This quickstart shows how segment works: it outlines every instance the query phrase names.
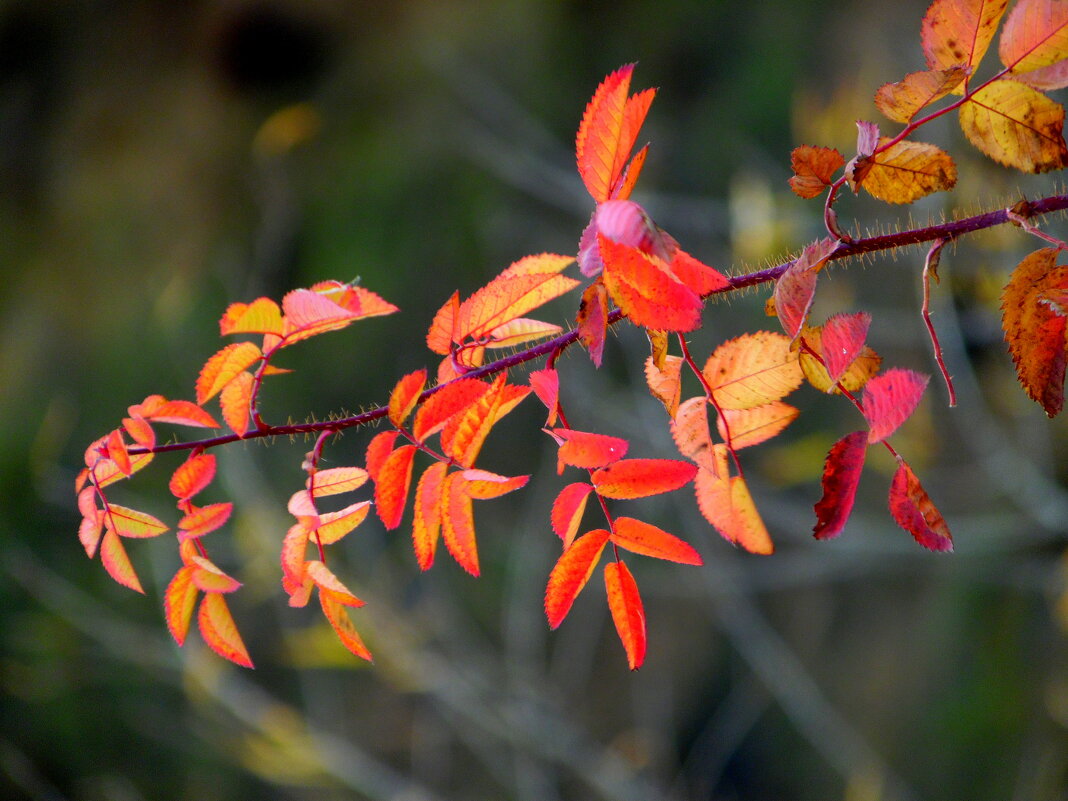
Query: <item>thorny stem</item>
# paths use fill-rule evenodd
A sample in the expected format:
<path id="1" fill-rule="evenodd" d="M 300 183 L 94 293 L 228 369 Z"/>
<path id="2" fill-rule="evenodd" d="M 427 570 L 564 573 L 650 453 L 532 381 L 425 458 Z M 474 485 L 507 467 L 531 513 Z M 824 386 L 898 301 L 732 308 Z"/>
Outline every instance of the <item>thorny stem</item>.
<path id="1" fill-rule="evenodd" d="M 949 222 L 840 243 L 827 260 L 831 261 L 943 239 L 950 240 L 971 233 L 1004 224 L 1019 216 L 1010 209 L 1001 209 Z M 171 452 L 210 448 L 238 441 L 281 436 L 301 436 L 362 426 L 387 417 L 388 406 L 379 406 L 358 414 L 330 420 L 267 427 L 239 435 L 234 433 L 192 441 L 161 444 L 152 447 L 136 446 L 128 449 L 131 454 Z M 483 378 L 554 353 L 558 354 L 575 343 L 579 336 L 577 328 L 556 337 L 465 373 L 464 378 Z M 790 260 L 771 267 L 730 277 L 727 286 L 710 294 L 727 294 L 745 288 L 764 284 L 777 280 L 795 261 Z M 1033 217 L 1068 209 L 1068 194 L 1057 194 L 1029 203 L 1029 216 Z M 614 325 L 625 317 L 622 311 L 616 308 L 608 315 L 608 325 Z M 426 390 L 419 396 L 420 403 L 442 389 L 447 383 Z"/>
<path id="2" fill-rule="evenodd" d="M 956 407 L 956 395 L 954 386 L 944 361 L 943 354 L 939 339 L 930 316 L 930 281 L 932 277 L 938 282 L 937 269 L 942 248 L 946 244 L 946 240 L 939 239 L 932 246 L 927 254 L 922 274 L 923 297 L 922 302 L 922 316 L 930 337 L 936 361 L 945 383 L 949 397 L 949 407 Z"/>

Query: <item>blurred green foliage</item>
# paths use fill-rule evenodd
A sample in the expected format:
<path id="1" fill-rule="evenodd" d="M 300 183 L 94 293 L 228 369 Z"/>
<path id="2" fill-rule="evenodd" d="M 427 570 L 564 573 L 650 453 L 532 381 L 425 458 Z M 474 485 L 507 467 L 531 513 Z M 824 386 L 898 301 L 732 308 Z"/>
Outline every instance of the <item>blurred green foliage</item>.
<path id="1" fill-rule="evenodd" d="M 378 662 L 355 665 L 312 610 L 289 610 L 279 598 L 277 551 L 305 443 L 252 444 L 222 452 L 216 500 L 234 499 L 239 512 L 212 550 L 246 583 L 233 608 L 259 669 L 250 674 L 220 663 L 195 640 L 180 652 L 165 633 L 159 599 L 178 559 L 162 540 L 130 548 L 149 595 L 139 599 L 112 583 L 78 546 L 72 485 L 84 448 L 148 393 L 190 398 L 197 368 L 219 345 L 216 322 L 226 303 L 354 275 L 403 311 L 296 348 L 265 396 L 268 418 L 319 416 L 383 401 L 397 376 L 432 362 L 422 340 L 433 312 L 454 289 L 468 292 L 526 253 L 573 250 L 591 208 L 573 171 L 572 138 L 586 100 L 604 73 L 637 59 L 636 85 L 662 87 L 646 130 L 654 145 L 639 197 L 691 253 L 735 271 L 779 256 L 819 235 L 819 208 L 787 192 L 788 150 L 800 142 L 851 147 L 854 118 L 874 118 L 870 93 L 922 64 L 917 37 L 923 2 L 631 2 L 244 0 L 237 2 L 10 0 L 0 5 L 0 407 L 0 796 L 37 799 L 438 798 L 489 799 L 1062 799 L 1068 778 L 1068 681 L 1063 624 L 1066 451 L 1063 422 L 1048 423 L 1017 387 L 997 329 L 996 288 L 1029 245 L 1016 230 L 991 232 L 944 257 L 938 316 L 963 407 L 947 412 L 937 384 L 899 442 L 953 526 L 958 552 L 948 558 L 920 552 L 885 514 L 886 463 L 865 478 L 853 522 L 840 542 L 816 544 L 807 537 L 823 452 L 856 421 L 846 405 L 814 397 L 789 437 L 754 454 L 747 465 L 781 553 L 764 561 L 733 552 L 688 508 L 650 501 L 645 509 L 700 548 L 709 565 L 700 571 L 643 563 L 636 574 L 648 599 L 650 660 L 631 676 L 596 591 L 585 595 L 558 633 L 546 633 L 540 598 L 556 547 L 546 513 L 559 481 L 533 405 L 494 432 L 486 467 L 539 474 L 524 493 L 477 509 L 485 576 L 475 583 L 446 562 L 419 576 L 406 541 L 367 524 L 347 545 L 340 571 L 369 605 L 354 616 Z M 630 438 L 641 455 L 671 455 L 661 412 L 641 386 L 642 336 L 621 330 L 599 374 L 575 351 L 563 363 L 572 422 Z M 916 310 L 919 254 L 909 252 L 836 274 L 821 286 L 816 314 L 863 307 L 875 315 L 871 341 L 889 363 L 934 372 Z M 894 225 L 974 204 L 1003 204 L 1048 186 L 983 163 L 949 126 L 935 130 L 962 164 L 960 191 L 904 212 L 847 198 L 840 215 Z M 768 324 L 757 292 L 710 308 L 701 347 Z M 166 515 L 165 465 L 124 489 L 133 506 Z M 358 461 L 367 437 L 356 432 L 329 450 L 338 463 Z"/>

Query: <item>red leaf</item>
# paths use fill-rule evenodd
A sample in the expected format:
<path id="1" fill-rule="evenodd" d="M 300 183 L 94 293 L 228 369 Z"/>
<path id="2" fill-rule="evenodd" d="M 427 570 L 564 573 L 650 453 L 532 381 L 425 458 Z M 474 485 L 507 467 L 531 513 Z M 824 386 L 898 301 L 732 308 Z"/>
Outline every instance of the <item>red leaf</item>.
<path id="1" fill-rule="evenodd" d="M 829 237 L 808 245 L 801 254 L 790 266 L 777 281 L 774 293 L 775 310 L 786 333 L 792 339 L 796 339 L 807 319 L 814 297 L 818 274 L 837 245 L 837 241 Z"/>
<path id="2" fill-rule="evenodd" d="M 180 499 L 189 499 L 205 488 L 214 479 L 216 468 L 216 459 L 213 454 L 202 453 L 192 455 L 176 469 L 170 481 L 169 486 L 171 493 Z"/>
<path id="3" fill-rule="evenodd" d="M 389 403 L 389 418 L 395 427 L 400 428 L 414 408 L 425 386 L 427 374 L 425 368 L 404 376 L 397 384 L 390 396 Z"/>
<path id="4" fill-rule="evenodd" d="M 198 623 L 203 638 L 211 649 L 224 658 L 241 666 L 251 668 L 253 665 L 223 595 L 216 593 L 206 593 L 200 604 L 198 615 Z"/>
<path id="5" fill-rule="evenodd" d="M 425 571 L 433 565 L 442 519 L 443 483 L 448 466 L 447 462 L 435 462 L 424 471 L 416 487 L 412 535 L 415 555 L 420 568 Z"/>
<path id="6" fill-rule="evenodd" d="M 609 465 L 595 471 L 591 478 L 597 492 L 604 497 L 619 499 L 633 499 L 672 491 L 684 486 L 694 478 L 697 468 L 694 464 L 677 460 L 661 459 L 627 459 Z"/>
<path id="7" fill-rule="evenodd" d="M 598 529 L 586 533 L 580 537 L 562 554 L 551 572 L 547 585 L 544 605 L 550 629 L 556 629 L 566 617 L 575 599 L 589 580 L 609 539 L 609 531 Z"/>
<path id="8" fill-rule="evenodd" d="M 838 536 L 844 528 L 854 504 L 857 489 L 864 465 L 867 447 L 867 431 L 858 431 L 847 435 L 834 444 L 827 455 L 822 479 L 823 495 L 815 505 L 817 521 L 814 530 L 814 537 L 818 539 L 830 539 Z"/>
<path id="9" fill-rule="evenodd" d="M 367 471 L 373 481 L 377 481 L 379 472 L 384 462 L 393 451 L 393 446 L 400 432 L 396 431 L 382 431 L 374 436 L 368 446 L 365 459 Z"/>
<path id="10" fill-rule="evenodd" d="M 593 489 L 592 485 L 582 482 L 577 482 L 564 487 L 557 496 L 553 504 L 551 514 L 551 522 L 554 532 L 561 538 L 565 550 L 570 547 L 579 529 L 589 495 Z"/>
<path id="11" fill-rule="evenodd" d="M 456 341 L 455 330 L 456 317 L 460 307 L 459 291 L 456 291 L 445 303 L 436 314 L 432 322 L 426 338 L 428 347 L 431 351 L 440 355 L 448 355 L 451 349 L 452 344 Z"/>
<path id="12" fill-rule="evenodd" d="M 903 461 L 899 460 L 900 464 L 896 472 L 890 489 L 889 502 L 891 514 L 900 526 L 910 533 L 918 543 L 929 550 L 940 551 L 953 551 L 952 538 L 944 519 L 931 500 L 910 467 Z"/>
<path id="13" fill-rule="evenodd" d="M 607 333 L 608 299 L 607 289 L 602 281 L 598 280 L 586 288 L 582 296 L 576 318 L 576 323 L 579 333 L 579 337 L 595 366 L 600 367 L 603 360 L 603 352 Z"/>
<path id="14" fill-rule="evenodd" d="M 421 442 L 425 441 L 428 437 L 441 430 L 452 416 L 464 411 L 481 398 L 490 388 L 490 384 L 476 379 L 459 378 L 444 386 L 424 401 L 417 412 L 413 425 L 413 436 Z"/>
<path id="15" fill-rule="evenodd" d="M 724 275 L 710 266 L 706 265 L 681 249 L 676 248 L 670 262 L 669 269 L 678 279 L 700 297 L 704 297 L 712 293 L 728 288 L 731 284 Z"/>
<path id="16" fill-rule="evenodd" d="M 549 412 L 546 422 L 547 427 L 554 425 L 559 413 L 559 376 L 554 367 L 530 372 L 528 379 L 530 386 L 538 398 L 547 408 Z"/>
<path id="17" fill-rule="evenodd" d="M 691 331 L 699 327 L 702 307 L 702 300 L 683 283 L 654 263 L 643 253 L 630 246 L 618 244 L 600 235 L 598 239 L 601 254 L 605 265 L 603 279 L 611 297 L 633 323 L 649 328 L 676 331 Z"/>
<path id="18" fill-rule="evenodd" d="M 845 371 L 863 351 L 868 330 L 871 320 L 871 315 L 865 312 L 850 314 L 838 314 L 830 317 L 822 327 L 821 349 L 826 368 L 832 382 L 837 382 Z"/>
<path id="19" fill-rule="evenodd" d="M 547 431 L 560 445 L 558 452 L 558 473 L 562 473 L 565 465 L 589 469 L 602 467 L 617 461 L 625 456 L 629 446 L 626 440 L 611 436 L 562 428 L 558 428 Z"/>
<path id="20" fill-rule="evenodd" d="M 386 528 L 390 530 L 399 527 L 410 487 L 414 455 L 417 447 L 408 443 L 397 448 L 385 459 L 375 479 L 375 500 L 377 513 Z"/>
<path id="21" fill-rule="evenodd" d="M 481 500 L 497 498 L 521 488 L 526 485 L 529 480 L 529 476 L 521 476 L 507 477 L 479 469 L 466 469 L 461 473 L 464 483 L 464 491 L 470 498 Z"/>
<path id="22" fill-rule="evenodd" d="M 688 543 L 657 527 L 639 520 L 627 517 L 619 517 L 614 521 L 611 539 L 613 543 L 634 553 L 683 564 L 698 565 L 704 564 L 701 556 Z"/>
<path id="23" fill-rule="evenodd" d="M 646 651 L 646 631 L 644 610 L 635 580 L 624 562 L 609 562 L 605 569 L 605 580 L 608 603 L 617 632 L 626 652 L 630 670 L 637 670 L 643 663 Z"/>
<path id="24" fill-rule="evenodd" d="M 192 580 L 193 567 L 183 566 L 177 572 L 167 587 L 164 596 L 164 606 L 166 623 L 170 632 L 179 646 L 183 645 L 188 632 L 198 591 Z"/>
<path id="25" fill-rule="evenodd" d="M 455 472 L 445 477 L 442 488 L 442 536 L 448 550 L 460 566 L 470 574 L 477 577 L 480 573 L 471 499 L 464 490 L 464 482 L 461 473 Z"/>
<path id="26" fill-rule="evenodd" d="M 218 424 L 211 415 L 197 405 L 189 401 L 179 400 L 168 401 L 162 395 L 150 395 L 142 403 L 129 407 L 129 414 L 133 417 L 139 417 L 157 422 L 177 424 L 195 427 L 217 428 Z"/>
<path id="27" fill-rule="evenodd" d="M 914 411 L 920 400 L 929 378 L 922 374 L 899 368 L 893 368 L 867 381 L 862 400 L 862 410 L 870 428 L 868 439 L 869 443 L 879 442 L 890 436 Z"/>
<path id="28" fill-rule="evenodd" d="M 118 429 L 111 431 L 107 438 L 107 447 L 109 458 L 115 463 L 117 468 L 128 478 L 133 472 L 129 454 L 122 436 L 122 431 Z"/>

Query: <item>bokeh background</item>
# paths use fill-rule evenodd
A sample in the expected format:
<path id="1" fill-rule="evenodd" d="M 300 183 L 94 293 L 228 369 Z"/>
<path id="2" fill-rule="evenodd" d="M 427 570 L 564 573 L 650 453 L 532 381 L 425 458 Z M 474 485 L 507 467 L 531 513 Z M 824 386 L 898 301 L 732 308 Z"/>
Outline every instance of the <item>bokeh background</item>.
<path id="1" fill-rule="evenodd" d="M 636 87 L 661 86 L 644 134 L 654 144 L 637 199 L 694 254 L 733 273 L 779 259 L 820 235 L 819 202 L 798 200 L 786 189 L 790 148 L 802 142 L 852 147 L 855 118 L 875 119 L 873 89 L 923 65 L 917 38 L 923 1 L 634 2 L 241 0 L 3 0 L 0 12 L 0 797 L 97 801 L 275 799 L 719 800 L 1068 799 L 1068 666 L 1065 639 L 1066 429 L 1022 395 L 1000 336 L 997 296 L 1012 266 L 1038 244 L 1016 229 L 977 235 L 945 254 L 933 308 L 961 403 L 951 411 L 939 380 L 896 441 L 952 525 L 957 552 L 932 556 L 894 526 L 884 504 L 892 462 L 873 452 L 851 523 L 839 541 L 818 544 L 809 537 L 824 452 L 859 422 L 849 404 L 804 390 L 793 397 L 804 413 L 785 436 L 745 454 L 747 474 L 779 548 L 774 558 L 753 558 L 723 543 L 682 493 L 632 507 L 694 543 L 707 560 L 702 569 L 631 560 L 646 599 L 651 651 L 643 670 L 630 674 L 595 582 L 557 633 L 547 632 L 540 598 L 559 548 L 546 513 L 561 482 L 533 400 L 493 432 L 483 463 L 498 472 L 536 474 L 526 491 L 477 508 L 484 577 L 475 582 L 444 557 L 428 575 L 417 571 L 407 538 L 368 521 L 338 549 L 334 567 L 369 604 L 354 616 L 377 659 L 372 668 L 347 655 L 316 611 L 287 608 L 276 557 L 306 442 L 225 448 L 211 499 L 236 501 L 233 525 L 212 536 L 212 554 L 246 584 L 231 603 L 258 669 L 245 672 L 212 656 L 196 635 L 179 651 L 163 626 L 161 596 L 178 558 L 164 539 L 130 544 L 148 597 L 119 588 L 79 547 L 72 484 L 86 444 L 117 424 L 127 406 L 154 392 L 189 398 L 198 366 L 219 346 L 216 323 L 224 305 L 330 278 L 360 280 L 404 310 L 295 348 L 265 394 L 268 419 L 320 417 L 381 402 L 398 376 L 433 362 L 422 341 L 430 316 L 454 288 L 468 293 L 518 257 L 540 251 L 573 252 L 591 208 L 573 169 L 573 134 L 592 88 L 617 65 L 637 60 Z M 870 342 L 890 364 L 935 372 L 918 309 L 921 251 L 910 250 L 825 272 L 814 316 L 865 308 L 875 315 Z M 672 456 L 663 411 L 643 388 L 641 334 L 619 330 L 600 372 L 577 350 L 561 362 L 571 424 L 630 437 L 638 455 Z M 845 197 L 838 211 L 865 232 L 1007 205 L 1058 188 L 1059 175 L 1032 180 L 983 161 L 947 120 L 924 136 L 949 148 L 961 167 L 959 190 L 903 210 Z M 740 332 L 769 326 L 762 290 L 709 307 L 698 353 Z M 170 517 L 164 458 L 120 491 L 127 504 Z M 337 465 L 359 461 L 369 435 L 359 431 L 329 449 Z M 557 320 L 573 314 L 571 298 L 553 307 Z"/>

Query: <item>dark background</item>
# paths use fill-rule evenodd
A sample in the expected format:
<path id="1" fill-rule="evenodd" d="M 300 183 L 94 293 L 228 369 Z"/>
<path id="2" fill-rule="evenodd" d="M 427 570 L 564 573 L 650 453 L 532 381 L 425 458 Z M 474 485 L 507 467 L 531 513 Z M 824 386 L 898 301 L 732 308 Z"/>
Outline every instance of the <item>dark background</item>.
<path id="1" fill-rule="evenodd" d="M 874 450 L 850 526 L 838 541 L 817 544 L 809 537 L 824 452 L 860 421 L 846 402 L 801 390 L 802 418 L 782 437 L 743 455 L 757 501 L 779 546 L 775 557 L 755 558 L 730 548 L 700 519 L 685 492 L 629 507 L 693 542 L 707 561 L 702 569 L 631 559 L 646 600 L 651 649 L 645 668 L 630 674 L 595 581 L 558 632 L 547 632 L 540 599 L 559 546 L 548 525 L 548 506 L 561 485 L 539 407 L 529 400 L 492 434 L 482 465 L 504 473 L 536 473 L 526 491 L 476 508 L 484 577 L 473 581 L 444 556 L 429 574 L 418 573 L 405 530 L 388 536 L 371 520 L 346 540 L 332 566 L 369 605 L 353 615 L 377 659 L 371 668 L 344 652 L 316 609 L 289 610 L 279 586 L 278 547 L 289 522 L 284 501 L 299 484 L 304 442 L 224 448 L 210 499 L 236 502 L 232 525 L 211 537 L 212 555 L 246 584 L 230 601 L 258 670 L 245 672 L 214 657 L 196 635 L 178 651 L 162 623 L 161 596 L 178 558 L 165 540 L 128 543 L 148 598 L 116 586 L 79 546 L 72 485 L 85 448 L 149 393 L 190 398 L 198 366 L 219 347 L 217 319 L 228 302 L 354 276 L 403 310 L 295 348 L 265 394 L 268 420 L 316 418 L 381 402 L 398 376 L 433 362 L 422 341 L 432 313 L 455 288 L 466 294 L 526 253 L 573 251 L 592 206 L 574 172 L 573 135 L 592 89 L 614 67 L 638 60 L 635 88 L 661 87 L 642 138 L 654 143 L 636 198 L 693 254 L 734 273 L 777 260 L 820 235 L 819 202 L 797 200 L 786 187 L 790 149 L 801 142 L 851 148 L 857 118 L 878 119 L 870 98 L 877 86 L 923 66 L 917 37 L 924 2 L 395 2 L 4 2 L 0 7 L 0 794 L 7 799 L 225 799 L 820 799 L 1064 799 L 1068 765 L 1065 432 L 1018 389 L 999 329 L 998 294 L 1012 266 L 1039 243 L 1013 228 L 977 236 L 944 255 L 934 311 L 961 401 L 952 411 L 936 378 L 916 415 L 894 439 L 947 517 L 957 542 L 954 555 L 929 555 L 891 522 L 884 499 L 893 463 Z M 577 350 L 561 362 L 572 425 L 629 437 L 635 455 L 673 456 L 662 411 L 643 389 L 641 334 L 621 329 L 597 373 Z M 826 271 L 814 315 L 866 309 L 875 315 L 870 341 L 889 364 L 935 373 L 918 309 L 920 250 Z M 845 197 L 839 215 L 869 231 L 992 208 L 1055 189 L 1060 176 L 1029 179 L 988 163 L 966 144 L 950 119 L 933 124 L 923 138 L 949 147 L 961 169 L 959 189 L 903 210 Z M 694 348 L 702 355 L 734 333 L 766 327 L 763 290 L 710 307 Z M 120 491 L 124 503 L 173 520 L 164 482 L 179 457 L 162 458 Z M 328 450 L 337 465 L 360 461 L 369 434 L 358 431 Z M 576 302 L 568 297 L 545 315 L 566 321 Z"/>

